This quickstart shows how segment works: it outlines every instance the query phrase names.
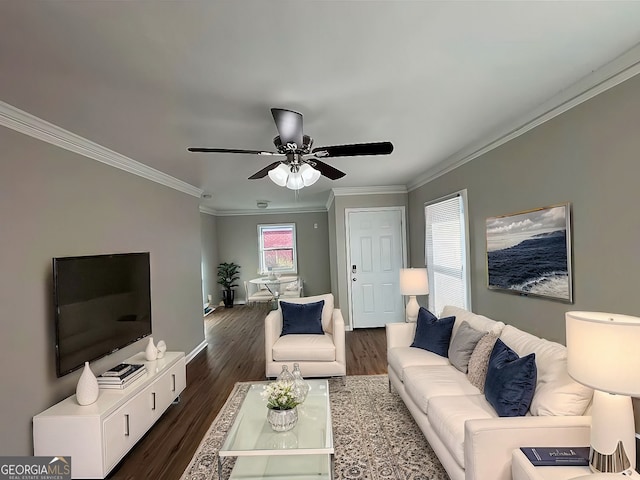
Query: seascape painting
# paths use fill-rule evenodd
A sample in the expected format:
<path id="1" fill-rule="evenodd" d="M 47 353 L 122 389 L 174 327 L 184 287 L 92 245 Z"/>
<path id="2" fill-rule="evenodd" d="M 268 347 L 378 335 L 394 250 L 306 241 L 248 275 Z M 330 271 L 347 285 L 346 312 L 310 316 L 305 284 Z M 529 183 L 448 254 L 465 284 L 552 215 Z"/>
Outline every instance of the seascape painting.
<path id="1" fill-rule="evenodd" d="M 572 303 L 570 213 L 570 204 L 562 204 L 519 213 L 487 218 L 486 223 L 488 288 L 523 295 L 539 296 Z"/>

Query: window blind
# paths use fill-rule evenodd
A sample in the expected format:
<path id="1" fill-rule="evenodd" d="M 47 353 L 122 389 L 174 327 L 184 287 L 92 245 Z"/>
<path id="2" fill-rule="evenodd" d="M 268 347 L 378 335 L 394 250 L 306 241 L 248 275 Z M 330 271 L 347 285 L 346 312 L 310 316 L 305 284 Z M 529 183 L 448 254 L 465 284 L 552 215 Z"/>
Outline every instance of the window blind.
<path id="1" fill-rule="evenodd" d="M 464 197 L 461 193 L 439 200 L 425 206 L 426 229 L 425 252 L 426 265 L 429 278 L 429 310 L 439 315 L 445 305 L 454 305 L 462 308 L 469 309 L 468 292 L 466 225 Z"/>

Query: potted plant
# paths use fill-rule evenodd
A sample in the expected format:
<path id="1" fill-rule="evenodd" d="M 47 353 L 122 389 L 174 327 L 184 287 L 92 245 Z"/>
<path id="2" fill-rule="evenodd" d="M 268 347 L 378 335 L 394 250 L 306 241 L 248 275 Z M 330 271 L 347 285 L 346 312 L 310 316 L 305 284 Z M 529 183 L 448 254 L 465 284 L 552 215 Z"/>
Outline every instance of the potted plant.
<path id="1" fill-rule="evenodd" d="M 240 266 L 232 262 L 228 263 L 224 262 L 219 264 L 218 269 L 218 279 L 217 283 L 223 287 L 223 299 L 225 307 L 232 308 L 234 300 L 234 288 L 238 286 L 236 282 L 239 278 L 239 274 Z"/>

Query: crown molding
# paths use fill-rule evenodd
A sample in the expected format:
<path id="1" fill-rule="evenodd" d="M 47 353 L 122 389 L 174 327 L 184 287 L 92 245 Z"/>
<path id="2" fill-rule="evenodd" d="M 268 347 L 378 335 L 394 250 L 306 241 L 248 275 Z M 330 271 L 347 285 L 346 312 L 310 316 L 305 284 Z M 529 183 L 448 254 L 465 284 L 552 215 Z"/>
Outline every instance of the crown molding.
<path id="1" fill-rule="evenodd" d="M 329 195 L 326 203 L 326 207 L 327 211 L 329 211 L 335 199 L 335 195 L 333 190 L 332 188 L 329 192 Z"/>
<path id="2" fill-rule="evenodd" d="M 402 194 L 408 192 L 407 187 L 403 185 L 392 185 L 390 186 L 381 186 L 359 187 L 349 187 L 333 188 L 331 192 L 333 196 L 365 195 L 380 194 Z M 330 201 L 333 201 L 333 198 L 330 194 Z"/>
<path id="3" fill-rule="evenodd" d="M 217 216 L 237 216 L 260 215 L 290 214 L 320 213 L 326 213 L 327 209 L 320 207 L 305 207 L 307 208 L 291 209 L 257 209 L 235 210 L 219 210 L 214 214 Z"/>
<path id="4" fill-rule="evenodd" d="M 407 184 L 408 191 L 412 191 L 510 141 L 548 121 L 631 78 L 640 73 L 640 43 L 606 65 L 590 74 L 550 99 L 512 124 L 519 125 L 514 128 L 498 130 L 492 135 L 461 150 Z"/>
<path id="5" fill-rule="evenodd" d="M 98 144 L 55 125 L 4 102 L 0 101 L 0 125 L 64 149 L 125 171 L 193 196 L 200 198 L 204 191 L 190 184 L 141 163 Z"/>
<path id="6" fill-rule="evenodd" d="M 204 205 L 200 205 L 199 208 L 200 213 L 202 213 L 215 216 L 219 214 L 218 213 L 214 208 Z"/>

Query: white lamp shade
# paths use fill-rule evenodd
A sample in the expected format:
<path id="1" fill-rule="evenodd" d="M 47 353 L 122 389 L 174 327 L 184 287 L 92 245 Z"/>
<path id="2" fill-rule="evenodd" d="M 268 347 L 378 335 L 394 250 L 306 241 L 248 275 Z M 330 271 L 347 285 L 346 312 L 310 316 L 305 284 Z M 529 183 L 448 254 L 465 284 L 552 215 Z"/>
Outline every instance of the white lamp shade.
<path id="1" fill-rule="evenodd" d="M 303 188 L 304 182 L 302 176 L 299 172 L 291 172 L 288 178 L 286 183 L 286 187 L 292 190 L 297 190 Z"/>
<path id="2" fill-rule="evenodd" d="M 316 170 L 308 164 L 304 163 L 300 168 L 299 172 L 302 176 L 303 181 L 305 186 L 310 186 L 314 184 L 320 177 L 320 172 Z"/>
<path id="3" fill-rule="evenodd" d="M 605 392 L 640 397 L 640 356 L 638 352 L 640 345 L 640 318 L 630 316 L 597 312 L 585 312 L 574 311 L 566 313 L 567 366 L 569 375 L 580 383 Z"/>
<path id="4" fill-rule="evenodd" d="M 429 293 L 428 277 L 426 268 L 409 268 L 400 270 L 400 290 L 402 295 L 425 295 Z"/>
<path id="5" fill-rule="evenodd" d="M 268 172 L 269 178 L 276 184 L 283 187 L 287 184 L 287 180 L 290 171 L 288 166 L 282 163 L 273 169 Z"/>

